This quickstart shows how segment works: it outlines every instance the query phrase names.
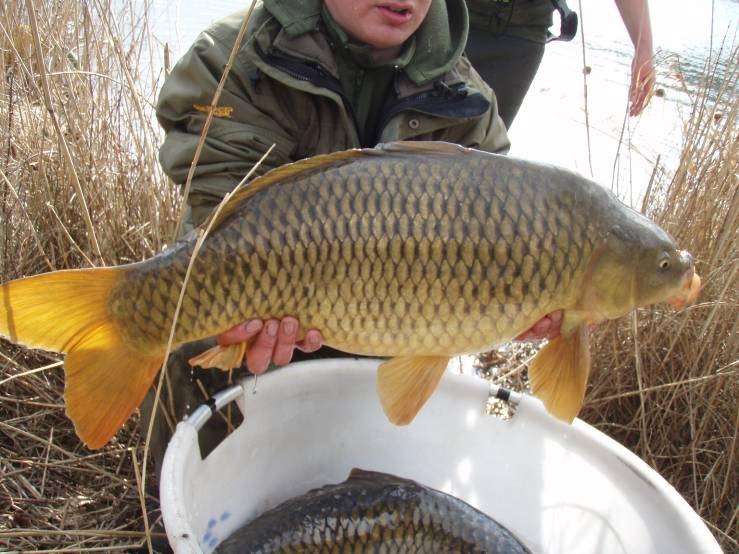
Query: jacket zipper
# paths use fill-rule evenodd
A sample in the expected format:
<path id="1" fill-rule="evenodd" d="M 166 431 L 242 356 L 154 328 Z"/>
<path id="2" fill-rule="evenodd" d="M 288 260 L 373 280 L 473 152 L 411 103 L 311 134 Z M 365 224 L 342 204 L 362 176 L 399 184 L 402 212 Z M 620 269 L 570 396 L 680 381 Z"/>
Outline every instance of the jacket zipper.
<path id="1" fill-rule="evenodd" d="M 318 64 L 310 64 L 298 59 L 283 54 L 265 53 L 257 42 L 255 48 L 257 53 L 263 61 L 295 79 L 311 83 L 326 89 L 338 95 L 342 102 L 354 125 L 355 131 L 359 134 L 359 128 L 355 113 L 339 82 Z M 391 103 L 384 111 L 372 142 L 376 144 L 384 129 L 390 119 L 403 111 L 410 109 L 415 109 L 420 112 L 439 115 L 421 108 L 431 104 L 430 99 L 434 104 L 449 105 L 453 102 L 460 102 L 467 98 L 467 88 L 464 82 L 451 86 L 444 84 L 437 86 L 432 90 L 420 92 Z"/>
<path id="2" fill-rule="evenodd" d="M 421 109 L 421 107 L 426 107 L 432 103 L 442 105 L 449 105 L 453 102 L 463 101 L 468 96 L 466 84 L 461 83 L 451 86 L 443 85 L 444 90 L 440 91 L 436 89 L 420 92 L 396 101 L 388 106 L 383 112 L 375 139 L 377 141 L 383 130 L 392 118 L 404 111 L 411 109 L 432 115 L 439 115 L 426 109 Z M 447 95 L 453 95 L 453 98 L 447 98 Z"/>
<path id="3" fill-rule="evenodd" d="M 255 42 L 255 49 L 264 62 L 285 73 L 295 79 L 307 82 L 326 89 L 336 94 L 341 98 L 343 106 L 348 113 L 356 129 L 358 130 L 358 125 L 354 111 L 338 80 L 333 77 L 324 69 L 317 64 L 313 65 L 289 56 L 270 53 L 265 53 L 261 48 L 259 44 Z"/>

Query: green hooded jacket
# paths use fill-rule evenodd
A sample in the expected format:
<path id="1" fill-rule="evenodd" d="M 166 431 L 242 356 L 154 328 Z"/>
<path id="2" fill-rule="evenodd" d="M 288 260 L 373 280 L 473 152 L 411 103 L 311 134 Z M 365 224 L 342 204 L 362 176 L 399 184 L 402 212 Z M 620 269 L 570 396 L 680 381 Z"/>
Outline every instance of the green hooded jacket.
<path id="1" fill-rule="evenodd" d="M 510 146 L 504 124 L 499 118 L 494 94 L 462 55 L 467 39 L 468 17 L 463 0 L 433 0 L 428 15 L 412 39 L 412 48 L 405 47 L 380 103 L 359 110 L 371 110 L 372 130 L 359 129 L 354 105 L 346 89 L 346 55 L 339 61 L 334 33 L 328 31 L 321 0 L 264 0 L 253 12 L 245 38 L 235 58 L 199 158 L 188 199 L 194 224 L 200 224 L 215 205 L 242 179 L 273 143 L 276 147 L 258 170 L 259 174 L 286 163 L 314 155 L 397 140 L 442 140 L 505 154 Z M 218 22 L 203 32 L 174 68 L 163 85 L 157 104 L 157 118 L 167 134 L 160 150 L 160 161 L 166 173 L 177 183 L 184 184 L 215 92 L 246 12 L 241 11 Z M 372 71 L 362 74 L 365 79 L 372 79 Z"/>

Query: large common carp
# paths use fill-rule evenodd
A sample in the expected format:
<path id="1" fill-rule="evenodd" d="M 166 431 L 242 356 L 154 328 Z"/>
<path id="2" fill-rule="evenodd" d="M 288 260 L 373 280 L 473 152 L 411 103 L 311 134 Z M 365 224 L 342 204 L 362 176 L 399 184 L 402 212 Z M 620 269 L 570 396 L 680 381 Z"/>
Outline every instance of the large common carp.
<path id="1" fill-rule="evenodd" d="M 507 529 L 488 516 L 457 498 L 409 480 L 382 473 L 354 469 L 343 483 L 325 486 L 284 502 L 237 530 L 216 548 L 215 554 L 330 553 L 334 552 L 363 554 L 387 552 L 427 554 L 531 554 L 529 550 Z"/>
<path id="2" fill-rule="evenodd" d="M 586 329 L 589 324 L 624 315 L 636 307 L 669 300 L 678 306 L 694 300 L 701 285 L 689 254 L 679 251 L 665 232 L 596 184 L 566 170 L 441 143 L 404 143 L 314 157 L 273 170 L 234 195 L 217 216 L 192 266 L 174 337 L 174 345 L 215 335 L 245 320 L 297 316 L 302 328 L 320 329 L 326 345 L 352 353 L 388 357 L 378 371 L 378 393 L 388 418 L 399 425 L 410 422 L 437 385 L 451 356 L 483 351 L 520 334 L 550 311 L 565 310 L 560 336 L 540 351 L 530 369 L 532 388 L 553 415 L 571 422 L 581 408 L 590 364 Z M 187 240 L 143 262 L 118 267 L 60 271 L 10 282 L 0 287 L 0 334 L 18 343 L 66 353 L 66 409 L 84 443 L 93 448 L 105 445 L 140 403 L 162 363 L 178 298 L 196 241 Z M 231 347 L 201 357 L 211 365 L 228 367 L 236 363 L 244 348 Z"/>

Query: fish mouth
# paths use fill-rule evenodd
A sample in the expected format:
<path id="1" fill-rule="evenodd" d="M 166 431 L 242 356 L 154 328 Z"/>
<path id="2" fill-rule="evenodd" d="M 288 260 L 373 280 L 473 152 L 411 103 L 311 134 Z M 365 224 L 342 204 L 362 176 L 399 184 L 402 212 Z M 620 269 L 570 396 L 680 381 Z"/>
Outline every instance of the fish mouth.
<path id="1" fill-rule="evenodd" d="M 692 305 L 696 301 L 701 289 L 702 283 L 700 276 L 691 268 L 685 274 L 682 285 L 678 293 L 667 300 L 668 303 L 678 310 L 682 309 L 687 306 Z"/>

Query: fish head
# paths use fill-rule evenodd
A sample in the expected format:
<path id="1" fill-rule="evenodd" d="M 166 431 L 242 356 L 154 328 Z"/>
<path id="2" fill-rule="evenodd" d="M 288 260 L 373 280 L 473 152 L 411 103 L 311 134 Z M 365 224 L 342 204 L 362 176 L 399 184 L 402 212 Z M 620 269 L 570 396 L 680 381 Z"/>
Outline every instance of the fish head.
<path id="1" fill-rule="evenodd" d="M 701 289 L 701 280 L 696 272 L 693 258 L 687 251 L 679 249 L 670 235 L 653 222 L 634 211 L 611 228 L 603 247 L 594 255 L 588 307 L 594 322 L 621 317 L 636 308 L 666 302 L 679 309 L 695 302 Z"/>
<path id="2" fill-rule="evenodd" d="M 675 248 L 662 248 L 655 250 L 646 250 L 640 253 L 640 258 L 637 262 L 635 278 L 634 307 L 645 306 L 663 302 L 668 302 L 678 310 L 695 302 L 700 291 L 701 285 L 701 280 L 695 269 L 693 258 L 689 252 Z"/>

